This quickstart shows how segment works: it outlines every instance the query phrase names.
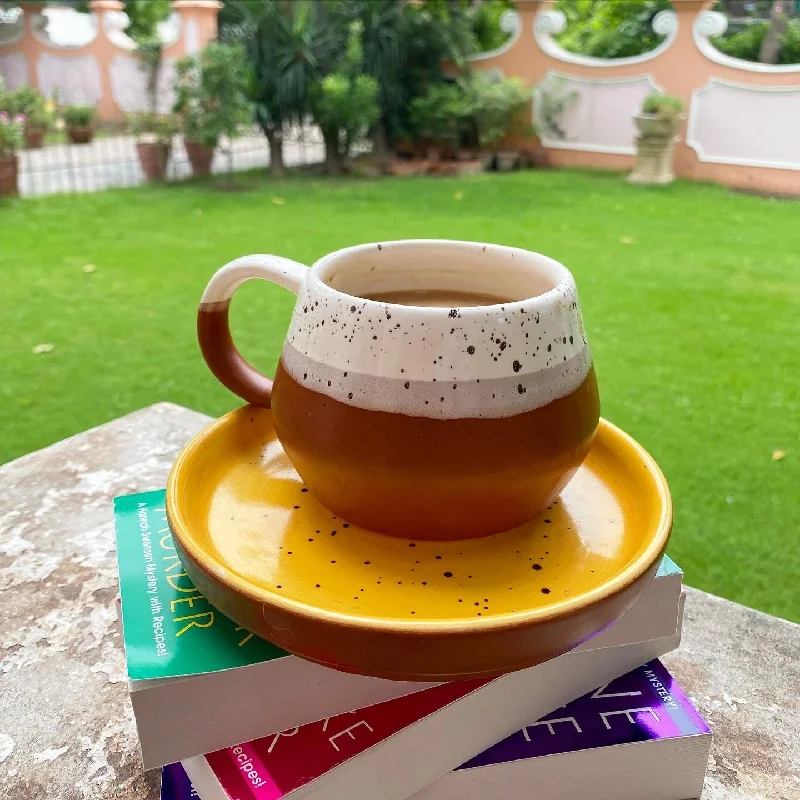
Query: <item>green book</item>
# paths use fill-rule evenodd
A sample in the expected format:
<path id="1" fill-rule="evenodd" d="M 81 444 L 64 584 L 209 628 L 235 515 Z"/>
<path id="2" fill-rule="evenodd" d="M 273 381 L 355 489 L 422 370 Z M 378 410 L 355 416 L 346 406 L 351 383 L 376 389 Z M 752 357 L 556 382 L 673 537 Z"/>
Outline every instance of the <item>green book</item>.
<path id="1" fill-rule="evenodd" d="M 347 674 L 299 659 L 245 630 L 215 609 L 192 584 L 178 557 L 166 518 L 164 490 L 115 498 L 114 502 L 120 586 L 120 606 L 130 692 L 146 770 L 280 731 L 286 730 L 429 688 L 432 683 L 398 682 Z M 620 621 L 580 647 L 588 650 L 675 636 L 682 581 L 679 568 L 666 557 L 645 596 Z"/>
<path id="2" fill-rule="evenodd" d="M 128 676 L 131 681 L 178 677 L 241 667 L 286 656 L 286 652 L 244 629 L 215 609 L 194 586 L 179 560 L 165 514 L 165 494 L 163 490 L 115 498 L 114 506 L 116 520 L 121 603 Z"/>

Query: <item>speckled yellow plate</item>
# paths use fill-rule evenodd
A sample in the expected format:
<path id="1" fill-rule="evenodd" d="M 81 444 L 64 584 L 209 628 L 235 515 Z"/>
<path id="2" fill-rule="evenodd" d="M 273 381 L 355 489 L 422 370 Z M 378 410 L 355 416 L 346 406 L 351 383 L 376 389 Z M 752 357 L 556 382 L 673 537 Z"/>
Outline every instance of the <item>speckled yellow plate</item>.
<path id="1" fill-rule="evenodd" d="M 188 575 L 213 604 L 240 624 L 298 656 L 347 671 L 404 680 L 446 680 L 483 677 L 530 666 L 572 648 L 617 619 L 643 592 L 655 573 L 672 528 L 669 490 L 657 465 L 633 439 L 603 420 L 589 456 L 562 495 L 540 518 L 520 528 L 487 538 L 440 543 L 388 537 L 351 526 L 318 503 L 294 471 L 274 433 L 270 410 L 247 406 L 222 417 L 198 435 L 181 454 L 168 477 L 167 512 Z"/>

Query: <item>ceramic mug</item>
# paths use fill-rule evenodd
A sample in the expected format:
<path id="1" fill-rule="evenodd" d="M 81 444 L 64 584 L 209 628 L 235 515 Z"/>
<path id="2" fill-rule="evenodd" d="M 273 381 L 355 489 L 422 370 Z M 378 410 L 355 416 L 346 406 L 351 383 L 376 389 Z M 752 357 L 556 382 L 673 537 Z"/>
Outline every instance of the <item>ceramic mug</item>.
<path id="1" fill-rule="evenodd" d="M 271 407 L 275 430 L 288 456 L 306 485 L 327 508 L 346 521 L 383 533 L 411 538 L 448 540 L 489 535 L 519 526 L 540 514 L 562 490 L 586 457 L 599 422 L 599 396 L 573 277 L 563 265 L 542 255 L 512 247 L 442 240 L 411 240 L 355 246 L 326 255 L 310 267 L 272 255 L 250 255 L 228 263 L 210 279 L 198 311 L 198 335 L 203 356 L 217 379 L 247 402 Z M 273 383 L 247 363 L 236 350 L 229 328 L 228 311 L 234 290 L 250 278 L 262 278 L 292 290 L 298 297 Z"/>

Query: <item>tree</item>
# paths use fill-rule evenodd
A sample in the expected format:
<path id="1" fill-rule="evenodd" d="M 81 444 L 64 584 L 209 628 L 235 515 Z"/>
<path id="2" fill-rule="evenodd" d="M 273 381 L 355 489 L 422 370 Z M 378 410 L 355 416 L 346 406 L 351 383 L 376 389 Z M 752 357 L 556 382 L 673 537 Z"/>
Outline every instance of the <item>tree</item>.
<path id="1" fill-rule="evenodd" d="M 787 31 L 790 0 L 774 0 L 771 8 L 769 25 L 759 53 L 759 62 L 773 64 L 778 63 L 784 37 Z"/>
<path id="2" fill-rule="evenodd" d="M 404 15 L 408 4 L 403 0 L 384 0 L 378 3 L 367 0 L 360 0 L 353 4 L 353 15 L 361 23 L 361 68 L 364 74 L 372 77 L 377 82 L 379 114 L 372 127 L 371 134 L 376 155 L 379 161 L 387 160 L 390 134 L 396 127 L 406 99 L 402 79 L 406 58 L 404 35 Z"/>
<path id="3" fill-rule="evenodd" d="M 138 43 L 157 38 L 157 25 L 168 18 L 171 12 L 171 5 L 170 0 L 124 0 L 126 13 L 129 19 L 129 23 L 125 31 L 129 37 Z"/>
<path id="4" fill-rule="evenodd" d="M 176 97 L 173 112 L 181 116 L 186 140 L 198 142 L 209 148 L 215 148 L 223 134 L 231 140 L 238 135 L 242 126 L 252 120 L 252 112 L 246 96 L 245 70 L 246 66 L 244 48 L 238 43 L 211 42 L 199 53 L 187 56 L 178 61 L 173 85 Z"/>
<path id="5" fill-rule="evenodd" d="M 380 112 L 377 100 L 378 84 L 374 77 L 362 74 L 361 24 L 355 21 L 351 26 L 347 49 L 337 68 L 312 88 L 310 99 L 313 118 L 322 131 L 326 147 L 326 171 L 333 173 L 341 172 L 348 160 L 353 142 L 365 133 L 378 119 Z"/>
<path id="6" fill-rule="evenodd" d="M 314 0 L 263 0 L 257 3 L 244 0 L 233 0 L 229 4 L 230 20 L 238 28 L 245 44 L 250 69 L 249 94 L 254 105 L 256 118 L 269 141 L 271 173 L 279 176 L 284 170 L 282 140 L 285 127 L 292 122 L 302 126 L 311 114 L 311 88 L 331 71 L 343 52 L 346 44 L 346 17 L 344 4 Z"/>

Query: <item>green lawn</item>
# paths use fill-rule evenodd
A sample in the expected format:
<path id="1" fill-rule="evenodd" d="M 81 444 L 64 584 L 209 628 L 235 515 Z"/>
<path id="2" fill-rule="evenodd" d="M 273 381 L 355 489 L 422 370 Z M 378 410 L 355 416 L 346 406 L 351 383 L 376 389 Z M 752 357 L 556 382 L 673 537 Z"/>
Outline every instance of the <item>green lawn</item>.
<path id="1" fill-rule="evenodd" d="M 309 263 L 328 251 L 357 242 L 406 237 L 450 237 L 506 243 L 541 251 L 565 262 L 576 274 L 600 383 L 604 414 L 636 436 L 660 461 L 675 495 L 676 519 L 670 552 L 695 586 L 800 621 L 800 381 L 800 205 L 732 194 L 721 188 L 683 183 L 656 190 L 629 187 L 621 176 L 563 171 L 543 171 L 460 180 L 405 179 L 333 182 L 309 178 L 271 184 L 249 177 L 250 191 L 235 193 L 188 185 L 22 201 L 0 206 L 1 393 L 0 463 L 150 403 L 166 399 L 218 416 L 238 401 L 218 385 L 202 363 L 194 338 L 195 305 L 211 272 L 230 258 L 251 252 L 272 252 Z M 289 293 L 261 282 L 243 288 L 233 310 L 234 329 L 243 352 L 265 371 L 273 370 L 294 301 Z M 34 346 L 54 344 L 52 352 L 34 355 Z"/>

